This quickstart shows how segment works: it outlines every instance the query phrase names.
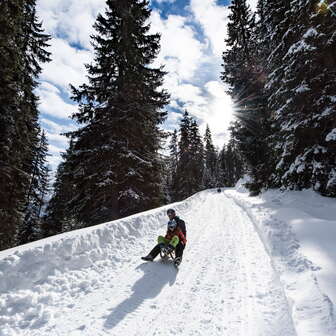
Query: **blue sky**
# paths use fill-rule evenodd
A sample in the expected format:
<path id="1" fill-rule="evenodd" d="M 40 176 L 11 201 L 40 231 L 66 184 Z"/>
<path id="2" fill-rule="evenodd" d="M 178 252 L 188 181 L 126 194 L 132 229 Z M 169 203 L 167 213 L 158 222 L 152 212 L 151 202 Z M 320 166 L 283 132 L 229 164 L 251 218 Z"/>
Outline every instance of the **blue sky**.
<path id="1" fill-rule="evenodd" d="M 163 128 L 171 130 L 177 127 L 181 116 L 180 111 L 186 109 L 198 120 L 202 134 L 209 123 L 216 145 L 221 148 L 228 137 L 227 128 L 232 118 L 232 102 L 225 92 L 225 88 L 219 78 L 221 70 L 221 54 L 225 48 L 225 44 L 228 9 L 228 0 L 151 0 L 151 28 L 153 33 L 161 32 L 161 51 L 156 61 L 157 65 L 163 64 L 168 72 L 164 86 L 171 94 L 171 103 L 167 108 L 169 115 Z M 105 0 L 37 0 L 37 9 L 39 17 L 43 22 L 45 30 L 52 36 L 50 51 L 54 60 L 45 66 L 41 76 L 41 83 L 37 91 L 40 98 L 40 115 L 41 123 L 47 133 L 50 155 L 49 160 L 54 171 L 61 159 L 60 155 L 67 147 L 67 139 L 62 133 L 75 129 L 76 125 L 69 117 L 77 108 L 71 98 L 69 83 L 78 86 L 87 80 L 84 64 L 92 62 L 93 54 L 89 36 L 93 33 L 92 26 L 98 13 L 103 12 L 105 7 Z M 257 0 L 249 0 L 254 9 Z"/>

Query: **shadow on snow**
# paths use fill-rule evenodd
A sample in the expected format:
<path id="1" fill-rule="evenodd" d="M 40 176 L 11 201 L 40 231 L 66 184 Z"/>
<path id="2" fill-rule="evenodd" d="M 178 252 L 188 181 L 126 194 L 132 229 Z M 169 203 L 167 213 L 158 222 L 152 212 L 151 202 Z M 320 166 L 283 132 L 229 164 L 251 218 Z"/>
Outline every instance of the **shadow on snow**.
<path id="1" fill-rule="evenodd" d="M 177 271 L 171 263 L 167 262 L 154 262 L 152 263 L 144 263 L 138 266 L 135 270 L 140 270 L 144 272 L 143 277 L 142 277 L 136 281 L 132 288 L 133 292 L 130 297 L 125 300 L 112 310 L 111 314 L 107 316 L 104 327 L 111 330 L 130 314 L 136 310 L 145 300 L 155 298 L 167 283 L 171 287 L 175 282 L 177 275 Z"/>

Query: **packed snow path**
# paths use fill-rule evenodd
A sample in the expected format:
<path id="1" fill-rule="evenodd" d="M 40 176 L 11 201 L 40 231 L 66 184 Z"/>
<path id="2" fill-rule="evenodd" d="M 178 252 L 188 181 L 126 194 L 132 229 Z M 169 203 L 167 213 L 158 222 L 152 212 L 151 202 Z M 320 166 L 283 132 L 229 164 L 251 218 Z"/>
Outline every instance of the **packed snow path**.
<path id="1" fill-rule="evenodd" d="M 68 335 L 70 325 L 81 329 L 81 335 L 145 335 L 238 335 L 246 336 L 295 335 L 289 313 L 289 309 L 280 284 L 271 266 L 270 259 L 247 216 L 230 200 L 223 195 L 219 196 L 211 194 L 196 208 L 188 209 L 180 215 L 188 222 L 188 245 L 183 263 L 177 273 L 172 264 L 165 264 L 158 260 L 153 263 L 141 263 L 139 256 L 150 250 L 156 237 L 162 230 L 149 233 L 152 240 L 148 240 L 144 251 L 134 253 L 130 252 L 130 261 L 110 277 L 110 281 L 105 286 L 78 300 L 73 308 L 63 319 L 57 329 L 60 335 Z"/>
<path id="2" fill-rule="evenodd" d="M 13 256 L 9 255 L 0 266 L 1 275 L 6 275 L 5 266 L 15 271 L 18 277 L 34 274 L 35 280 L 16 280 L 8 275 L 9 281 L 2 290 L 3 294 L 0 298 L 0 335 L 46 335 L 65 336 L 88 335 L 166 336 L 170 335 L 285 336 L 297 335 L 292 318 L 291 309 L 278 275 L 252 222 L 243 209 L 223 193 L 203 192 L 197 196 L 177 205 L 178 213 L 187 223 L 188 242 L 183 261 L 178 271 L 168 262 L 161 262 L 159 256 L 152 264 L 139 260 L 154 246 L 157 236 L 165 232 L 166 221 L 164 208 L 105 225 L 100 229 L 84 229 L 82 238 L 78 233 L 67 234 L 60 244 L 55 238 L 48 239 L 50 244 L 36 247 L 44 257 L 51 250 L 56 252 L 45 258 L 28 256 L 34 252 L 21 251 Z M 34 264 L 27 267 L 36 267 L 35 273 L 24 268 L 24 257 L 34 259 Z M 59 257 L 58 263 L 50 259 Z M 113 241 L 113 245 L 108 245 L 109 240 Z M 111 237 L 107 232 L 115 232 Z"/>

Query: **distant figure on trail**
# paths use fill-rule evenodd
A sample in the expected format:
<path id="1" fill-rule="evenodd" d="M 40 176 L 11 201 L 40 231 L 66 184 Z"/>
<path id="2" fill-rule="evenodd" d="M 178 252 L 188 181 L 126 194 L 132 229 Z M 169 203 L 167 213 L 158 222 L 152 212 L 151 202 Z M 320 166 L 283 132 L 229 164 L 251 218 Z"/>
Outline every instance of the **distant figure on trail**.
<path id="1" fill-rule="evenodd" d="M 218 188 L 217 191 L 219 194 L 221 192 L 221 188 Z"/>
<path id="2" fill-rule="evenodd" d="M 177 216 L 174 209 L 167 209 L 167 215 L 169 219 L 167 228 L 167 232 L 165 236 L 158 236 L 158 243 L 151 251 L 148 255 L 142 258 L 143 260 L 148 261 L 153 261 L 162 250 L 166 254 L 167 254 L 175 250 L 175 256 L 174 263 L 177 267 L 181 263 L 184 249 L 186 245 L 186 231 L 185 222 Z"/>

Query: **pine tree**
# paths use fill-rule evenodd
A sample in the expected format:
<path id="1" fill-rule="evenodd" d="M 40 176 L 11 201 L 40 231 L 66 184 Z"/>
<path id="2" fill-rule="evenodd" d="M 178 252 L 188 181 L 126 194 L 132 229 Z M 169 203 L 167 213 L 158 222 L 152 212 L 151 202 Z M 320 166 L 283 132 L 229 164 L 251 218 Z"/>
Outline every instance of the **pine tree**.
<path id="1" fill-rule="evenodd" d="M 266 186 L 270 171 L 268 162 L 270 154 L 270 150 L 267 139 L 269 135 L 269 112 L 266 108 L 266 98 L 264 90 L 264 85 L 267 73 L 264 61 L 266 50 L 261 43 L 263 30 L 259 20 L 257 23 L 245 1 L 233 1 L 230 7 L 232 12 L 229 17 L 228 32 L 229 36 L 227 40 L 228 50 L 223 53 L 224 69 L 221 79 L 230 85 L 229 93 L 233 98 L 236 104 L 236 115 L 237 119 L 236 128 L 232 134 L 237 142 L 240 151 L 248 164 L 252 181 L 249 186 L 252 194 L 258 194 L 262 187 Z M 263 11 L 263 6 L 259 3 L 259 10 Z"/>
<path id="2" fill-rule="evenodd" d="M 182 200 L 189 195 L 189 184 L 190 186 L 188 166 L 190 162 L 191 158 L 190 146 L 191 138 L 191 124 L 192 120 L 187 111 L 185 111 L 183 117 L 180 122 L 179 134 L 178 153 L 178 158 L 176 170 L 172 183 L 172 201 L 178 201 Z"/>
<path id="3" fill-rule="evenodd" d="M 197 122 L 190 117 L 187 111 L 185 111 L 180 123 L 180 137 L 178 149 L 178 159 L 176 171 L 172 184 L 172 201 L 180 201 L 203 189 L 202 178 L 204 166 L 204 149 Z"/>
<path id="4" fill-rule="evenodd" d="M 254 23 L 251 11 L 245 0 L 233 0 L 228 8 L 231 12 L 229 16 L 228 31 L 228 37 L 226 41 L 228 50 L 223 53 L 223 64 L 224 70 L 221 79 L 229 85 L 229 93 L 236 101 L 245 100 L 249 95 L 249 89 L 248 85 L 251 73 L 252 55 L 251 36 Z"/>
<path id="5" fill-rule="evenodd" d="M 90 225 L 132 214 L 160 205 L 163 198 L 161 185 L 163 165 L 158 152 L 164 135 L 159 127 L 166 117 L 166 112 L 161 110 L 168 102 L 169 95 L 161 88 L 165 73 L 162 68 L 156 68 L 152 66 L 160 47 L 160 34 L 149 34 L 150 25 L 148 21 L 150 14 L 148 1 L 138 0 L 107 0 L 105 15 L 99 15 L 94 26 L 96 33 L 92 37 L 95 54 L 94 63 L 87 65 L 89 84 L 84 84 L 77 89 L 73 87 L 73 99 L 79 103 L 79 111 L 72 117 L 84 127 L 70 134 L 74 140 L 74 154 L 69 158 L 74 176 L 75 196 L 70 202 L 71 211 L 78 221 Z"/>
<path id="6" fill-rule="evenodd" d="M 205 163 L 203 175 L 203 184 L 206 189 L 216 187 L 218 183 L 217 182 L 217 154 L 215 148 L 213 144 L 211 132 L 208 125 L 207 124 L 204 139 L 204 143 L 205 149 L 204 151 Z"/>
<path id="7" fill-rule="evenodd" d="M 204 184 L 203 186 L 202 180 L 204 168 L 204 147 L 197 122 L 194 119 L 191 124 L 190 131 L 190 149 L 191 159 L 189 163 L 190 185 L 189 196 L 204 189 Z"/>
<path id="8" fill-rule="evenodd" d="M 18 183 L 18 178 L 21 174 L 21 170 L 17 166 L 21 165 L 20 159 L 17 155 L 13 155 L 13 143 L 16 131 L 15 118 L 19 103 L 19 96 L 17 88 L 20 82 L 17 76 L 16 69 L 20 69 L 19 47 L 17 41 L 17 35 L 20 34 L 20 23 L 21 9 L 19 1 L 3 2 L 0 2 L 0 23 L 1 27 L 0 34 L 0 58 L 2 64 L 0 68 L 0 78 L 1 82 L 0 89 L 0 164 L 0 219 L 1 223 L 0 242 L 0 250 L 14 246 L 16 231 L 17 227 L 21 220 L 22 213 L 19 211 L 24 201 L 24 187 Z"/>
<path id="9" fill-rule="evenodd" d="M 71 140 L 69 147 L 65 153 L 62 153 L 62 158 L 63 160 L 59 165 L 57 169 L 55 181 L 53 185 L 53 193 L 47 207 L 42 226 L 43 236 L 46 237 L 84 227 L 82 223 L 77 221 L 73 215 L 69 204 L 71 199 L 75 197 L 75 188 L 74 181 L 75 181 L 71 165 L 71 157 L 73 156 L 74 148 L 74 144 Z"/>
<path id="10" fill-rule="evenodd" d="M 42 131 L 39 136 L 39 144 L 35 150 L 33 164 L 33 171 L 31 175 L 28 191 L 26 197 L 26 204 L 24 213 L 25 215 L 24 220 L 20 228 L 18 240 L 19 244 L 24 244 L 38 239 L 43 238 L 41 226 L 41 218 L 44 212 L 42 212 L 46 202 L 46 197 L 49 191 L 49 177 L 50 169 L 47 164 L 47 160 L 48 146 L 46 137 L 44 131 Z"/>
<path id="11" fill-rule="evenodd" d="M 1 14 L 0 21 L 1 28 L 0 35 L 0 57 L 2 62 L 0 72 L 1 85 L 0 90 L 0 184 L 0 220 L 1 224 L 0 239 L 0 249 L 11 247 L 16 243 L 18 230 L 22 223 L 26 201 L 27 190 L 33 169 L 34 152 L 38 143 L 38 133 L 39 129 L 38 120 L 37 98 L 34 91 L 37 85 L 37 78 L 41 70 L 39 63 L 50 61 L 50 54 L 45 51 L 50 36 L 44 34 L 41 25 L 38 21 L 35 9 L 35 1 L 6 0 L 0 2 L 0 10 Z"/>
<path id="12" fill-rule="evenodd" d="M 316 3 L 302 0 L 292 2 L 290 10 L 286 15 L 287 31 L 283 30 L 282 38 L 283 52 L 277 54 L 277 58 L 273 58 L 276 69 L 278 87 L 271 97 L 270 104 L 275 112 L 275 119 L 279 132 L 275 142 L 277 150 L 277 169 L 274 178 L 275 182 L 290 189 L 300 189 L 313 187 L 317 191 L 324 195 L 336 197 L 336 189 L 335 168 L 336 164 L 335 147 L 336 141 L 334 136 L 336 115 L 335 108 L 336 104 L 335 61 L 334 52 L 336 45 L 336 39 L 334 30 L 335 20 L 330 13 L 316 12 Z M 269 86 L 270 90 L 274 88 L 272 77 Z M 279 55 L 284 55 L 281 61 L 280 66 Z M 295 21 L 291 19 L 295 16 Z"/>
<path id="13" fill-rule="evenodd" d="M 233 136 L 231 136 L 229 141 L 227 145 L 225 145 L 219 155 L 218 162 L 218 169 L 219 173 L 218 175 L 219 183 L 224 186 L 229 187 L 234 187 L 235 185 L 245 172 L 245 165 L 241 154 L 237 142 Z M 235 128 L 233 126 L 232 130 L 233 132 Z"/>
<path id="14" fill-rule="evenodd" d="M 171 140 L 169 146 L 169 156 L 167 164 L 166 163 L 167 169 L 167 178 L 168 192 L 169 196 L 168 198 L 170 203 L 174 198 L 174 182 L 176 179 L 176 175 L 178 163 L 178 150 L 179 152 L 178 145 L 177 130 L 175 129 L 171 136 Z"/>
<path id="15" fill-rule="evenodd" d="M 290 28 L 290 23 L 291 19 L 290 10 L 291 2 L 284 0 L 277 1 L 273 0 L 266 0 L 264 6 L 264 14 L 260 23 L 264 28 L 264 34 L 259 37 L 267 52 L 266 60 L 268 76 L 265 86 L 265 90 L 267 98 L 267 109 L 270 114 L 269 121 L 270 135 L 267 137 L 271 150 L 268 157 L 270 171 L 274 172 L 276 169 L 278 153 L 277 150 L 279 139 L 279 126 L 276 115 L 276 111 L 280 109 L 283 103 L 277 94 L 282 83 L 285 70 L 283 60 L 290 46 L 292 38 L 292 32 Z M 272 172 L 269 179 L 269 186 L 274 187 L 280 187 L 281 183 Z"/>
<path id="16" fill-rule="evenodd" d="M 177 130 L 175 129 L 172 135 L 171 140 L 169 147 L 170 153 L 170 164 L 172 173 L 175 174 L 176 172 L 178 160 L 178 143 L 177 134 Z"/>

